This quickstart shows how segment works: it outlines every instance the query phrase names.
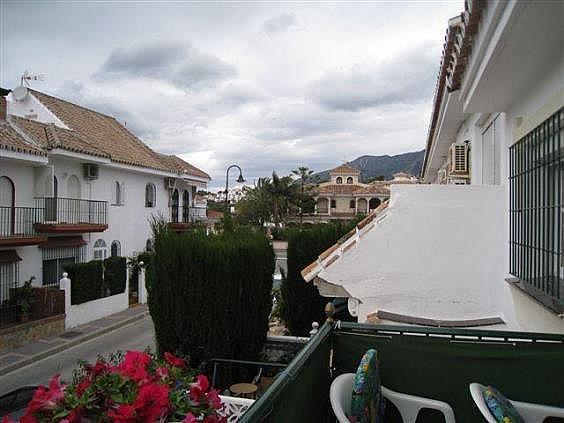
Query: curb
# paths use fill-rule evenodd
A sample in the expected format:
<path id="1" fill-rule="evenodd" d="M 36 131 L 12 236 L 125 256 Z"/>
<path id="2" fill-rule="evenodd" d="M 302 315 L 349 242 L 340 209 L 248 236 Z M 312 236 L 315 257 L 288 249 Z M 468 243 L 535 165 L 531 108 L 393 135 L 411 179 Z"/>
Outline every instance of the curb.
<path id="1" fill-rule="evenodd" d="M 66 342 L 63 344 L 25 358 L 19 361 L 0 368 L 0 376 L 4 376 L 14 371 L 41 360 L 47 357 L 61 352 L 80 344 L 96 338 L 130 324 L 149 315 L 149 310 L 128 318 L 93 332 Z"/>

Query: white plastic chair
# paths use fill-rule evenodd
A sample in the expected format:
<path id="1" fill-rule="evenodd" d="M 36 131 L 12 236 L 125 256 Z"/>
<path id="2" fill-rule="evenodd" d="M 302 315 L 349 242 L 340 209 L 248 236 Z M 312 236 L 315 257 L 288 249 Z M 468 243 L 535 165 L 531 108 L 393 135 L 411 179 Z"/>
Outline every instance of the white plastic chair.
<path id="1" fill-rule="evenodd" d="M 382 386 L 382 395 L 397 408 L 401 416 L 404 423 L 414 423 L 420 410 L 424 408 L 434 409 L 440 411 L 444 415 L 446 423 L 455 423 L 454 413 L 450 405 L 444 402 L 435 400 L 396 392 Z M 352 394 L 352 388 L 355 374 L 351 373 L 345 373 L 334 379 L 330 388 L 330 401 L 335 415 L 340 423 L 350 423 L 345 413 L 350 412 Z"/>
<path id="2" fill-rule="evenodd" d="M 543 405 L 509 400 L 526 423 L 541 423 L 548 417 L 555 417 L 564 418 L 564 408 Z M 473 399 L 478 408 L 488 423 L 497 423 L 496 419 L 492 415 L 483 397 L 482 391 L 486 387 L 478 383 L 471 383 L 469 386 L 470 392 Z"/>

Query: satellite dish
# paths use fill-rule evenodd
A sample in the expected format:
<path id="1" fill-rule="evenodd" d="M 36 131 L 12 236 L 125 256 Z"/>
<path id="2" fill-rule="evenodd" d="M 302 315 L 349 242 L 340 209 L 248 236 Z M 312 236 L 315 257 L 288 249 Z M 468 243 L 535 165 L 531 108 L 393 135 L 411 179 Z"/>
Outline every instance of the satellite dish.
<path id="1" fill-rule="evenodd" d="M 18 101 L 22 101 L 27 97 L 28 93 L 28 88 L 24 86 L 19 86 L 12 90 L 12 94 L 15 100 Z"/>

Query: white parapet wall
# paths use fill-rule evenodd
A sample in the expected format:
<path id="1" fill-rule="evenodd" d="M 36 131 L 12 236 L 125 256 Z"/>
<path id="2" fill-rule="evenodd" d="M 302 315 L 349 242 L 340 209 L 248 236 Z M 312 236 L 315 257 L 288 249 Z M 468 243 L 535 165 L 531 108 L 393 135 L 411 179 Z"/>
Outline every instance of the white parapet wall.
<path id="1" fill-rule="evenodd" d="M 75 305 L 71 305 L 71 296 L 72 282 L 68 277 L 67 273 L 63 273 L 63 277 L 60 281 L 60 288 L 65 291 L 65 328 L 69 329 L 119 312 L 128 309 L 129 305 L 129 292 L 128 281 L 126 281 L 126 286 L 123 293 Z"/>

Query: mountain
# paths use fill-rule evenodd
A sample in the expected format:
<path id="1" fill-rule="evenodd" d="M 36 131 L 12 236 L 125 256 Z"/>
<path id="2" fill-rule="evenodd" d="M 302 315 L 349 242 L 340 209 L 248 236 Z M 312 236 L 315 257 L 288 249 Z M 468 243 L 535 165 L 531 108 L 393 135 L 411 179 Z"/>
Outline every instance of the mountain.
<path id="1" fill-rule="evenodd" d="M 423 162 L 425 149 L 420 151 L 406 153 L 393 156 L 386 155 L 382 156 L 377 156 L 365 155 L 347 163 L 361 171 L 361 180 L 366 181 L 381 175 L 387 180 L 392 179 L 394 173 L 401 172 L 408 173 L 415 176 L 419 176 Z M 313 180 L 318 183 L 330 180 L 329 169 L 312 175 Z"/>

